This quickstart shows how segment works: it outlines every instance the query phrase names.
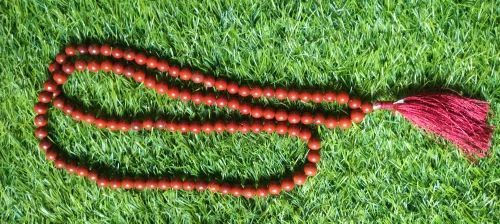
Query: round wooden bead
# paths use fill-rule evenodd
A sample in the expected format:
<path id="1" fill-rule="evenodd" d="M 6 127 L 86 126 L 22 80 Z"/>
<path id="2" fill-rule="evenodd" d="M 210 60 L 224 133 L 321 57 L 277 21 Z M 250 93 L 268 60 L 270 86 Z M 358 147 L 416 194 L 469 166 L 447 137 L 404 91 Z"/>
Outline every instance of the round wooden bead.
<path id="1" fill-rule="evenodd" d="M 35 113 L 38 114 L 46 114 L 47 110 L 48 112 L 48 108 L 49 108 L 47 103 L 46 103 L 39 102 L 35 104 L 34 109 Z"/>
<path id="2" fill-rule="evenodd" d="M 248 199 L 254 197 L 256 193 L 255 189 L 254 189 L 250 187 L 247 187 L 243 189 L 243 196 Z"/>
<path id="3" fill-rule="evenodd" d="M 336 101 L 340 104 L 345 104 L 349 102 L 349 95 L 345 92 L 339 92 L 336 97 Z"/>
<path id="4" fill-rule="evenodd" d="M 41 114 L 36 116 L 35 115 L 34 123 L 36 127 L 42 127 L 46 125 L 47 125 L 48 119 L 46 115 Z"/>
<path id="5" fill-rule="evenodd" d="M 65 50 L 65 54 L 69 56 L 73 56 L 76 55 L 77 50 L 76 49 L 74 45 L 70 45 L 66 46 Z"/>
<path id="6" fill-rule="evenodd" d="M 312 163 L 318 163 L 320 159 L 320 156 L 319 151 L 314 150 L 310 150 L 312 151 L 309 151 L 307 156 L 307 160 Z"/>
<path id="7" fill-rule="evenodd" d="M 100 48 L 99 46 L 95 44 L 92 44 L 88 46 L 88 53 L 91 55 L 98 55 L 100 52 Z"/>
<path id="8" fill-rule="evenodd" d="M 309 176 L 313 176 L 316 175 L 317 171 L 316 165 L 312 163 L 306 163 L 304 166 L 304 171 L 305 175 Z"/>
<path id="9" fill-rule="evenodd" d="M 52 99 L 52 93 L 47 91 L 43 91 L 39 93 L 38 97 L 38 101 L 44 103 L 49 103 Z"/>
<path id="10" fill-rule="evenodd" d="M 351 127 L 352 126 L 352 122 L 349 118 L 343 117 L 344 118 L 340 118 L 339 123 L 339 127 L 342 129 L 347 129 Z"/>
<path id="11" fill-rule="evenodd" d="M 300 97 L 300 96 L 299 92 L 298 92 L 294 90 L 290 90 L 292 91 L 288 91 L 287 98 L 292 101 L 295 101 L 299 99 Z"/>
<path id="12" fill-rule="evenodd" d="M 302 172 L 295 172 L 293 176 L 293 180 L 294 184 L 299 185 L 303 185 L 307 179 L 307 176 Z"/>
<path id="13" fill-rule="evenodd" d="M 308 148 L 312 150 L 319 150 L 321 146 L 321 145 L 319 140 L 315 138 L 311 138 L 310 140 L 309 138 L 308 144 Z"/>
<path id="14" fill-rule="evenodd" d="M 278 184 L 274 183 L 270 183 L 268 187 L 268 191 L 270 194 L 275 195 L 279 194 L 281 191 L 281 186 Z"/>
<path id="15" fill-rule="evenodd" d="M 292 179 L 284 179 L 283 181 L 282 179 L 281 186 L 282 190 L 287 191 L 291 191 L 294 187 L 295 185 Z"/>
<path id="16" fill-rule="evenodd" d="M 40 140 L 39 144 L 39 148 L 44 151 L 46 151 L 50 148 L 51 148 L 53 144 L 52 143 L 51 141 L 46 138 L 45 138 L 41 140 Z"/>
<path id="17" fill-rule="evenodd" d="M 353 109 L 357 109 L 360 108 L 361 104 L 361 100 L 358 98 L 351 98 L 348 103 L 349 107 L 349 108 Z"/>
<path id="18" fill-rule="evenodd" d="M 363 103 L 362 102 L 360 109 L 361 107 L 361 110 L 365 113 L 369 113 L 373 111 L 373 105 L 371 103 L 367 102 Z"/>
<path id="19" fill-rule="evenodd" d="M 101 55 L 106 56 L 110 56 L 112 52 L 111 48 L 108 44 L 104 44 L 100 47 L 100 51 L 99 49 Z"/>
<path id="20" fill-rule="evenodd" d="M 360 110 L 353 110 L 350 115 L 351 119 L 354 123 L 358 123 L 362 122 L 362 121 L 364 118 L 365 114 Z"/>

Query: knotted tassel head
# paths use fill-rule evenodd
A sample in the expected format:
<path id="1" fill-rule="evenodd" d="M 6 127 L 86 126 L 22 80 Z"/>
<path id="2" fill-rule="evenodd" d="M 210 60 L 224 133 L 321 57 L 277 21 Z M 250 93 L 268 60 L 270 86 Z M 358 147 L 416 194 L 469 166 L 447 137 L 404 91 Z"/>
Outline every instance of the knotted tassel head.
<path id="1" fill-rule="evenodd" d="M 374 103 L 374 109 L 382 109 L 396 111 L 418 127 L 442 137 L 458 146 L 463 152 L 469 156 L 474 156 L 482 157 L 486 156 L 491 144 L 491 139 L 493 131 L 493 127 L 487 124 L 489 106 L 487 102 L 477 100 L 468 98 L 452 93 L 440 93 L 436 94 L 426 94 L 407 97 L 401 100 L 394 102 L 378 102 Z"/>

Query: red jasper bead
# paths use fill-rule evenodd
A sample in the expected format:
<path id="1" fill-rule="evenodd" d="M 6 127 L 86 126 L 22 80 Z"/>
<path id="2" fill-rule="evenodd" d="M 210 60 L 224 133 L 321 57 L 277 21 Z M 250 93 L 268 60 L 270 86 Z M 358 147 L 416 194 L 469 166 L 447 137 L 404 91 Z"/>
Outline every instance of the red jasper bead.
<path id="1" fill-rule="evenodd" d="M 248 188 L 244 188 L 243 191 L 243 196 L 248 199 L 254 197 L 256 193 L 256 192 L 253 188 L 247 187 Z"/>
<path id="2" fill-rule="evenodd" d="M 252 108 L 251 107 L 249 104 L 243 103 L 244 104 L 240 104 L 239 109 L 241 114 L 245 115 L 250 113 Z"/>
<path id="3" fill-rule="evenodd" d="M 321 103 L 323 100 L 323 96 L 320 92 L 316 92 L 312 94 L 311 97 L 312 101 L 316 103 Z"/>
<path id="4" fill-rule="evenodd" d="M 219 192 L 223 194 L 227 194 L 231 192 L 231 186 L 229 184 L 223 183 L 225 184 L 220 185 L 220 189 Z"/>
<path id="5" fill-rule="evenodd" d="M 310 150 L 312 151 L 309 151 L 307 156 L 307 160 L 312 163 L 318 163 L 320 159 L 320 156 L 319 151 L 315 150 L 317 151 Z"/>
<path id="6" fill-rule="evenodd" d="M 155 86 L 155 90 L 160 94 L 167 94 L 168 90 L 168 85 L 166 83 L 162 82 L 157 82 Z"/>
<path id="7" fill-rule="evenodd" d="M 63 109 L 65 105 L 65 102 L 63 98 L 61 97 L 56 97 L 53 101 L 54 108 L 55 107 L 59 109 Z"/>
<path id="8" fill-rule="evenodd" d="M 243 191 L 242 187 L 238 186 L 235 186 L 231 187 L 231 188 L 230 192 L 233 196 L 238 197 L 242 195 Z"/>
<path id="9" fill-rule="evenodd" d="M 112 69 L 113 72 L 119 75 L 123 74 L 125 69 L 122 63 L 114 63 Z"/>
<path id="10" fill-rule="evenodd" d="M 184 180 L 182 184 L 182 189 L 188 191 L 189 191 L 193 190 L 195 186 L 194 183 L 194 182 L 188 180 Z"/>
<path id="11" fill-rule="evenodd" d="M 226 106 L 228 102 L 227 103 L 227 98 L 223 97 L 219 97 L 221 98 L 217 98 L 216 101 L 216 106 L 221 107 L 221 108 Z"/>
<path id="12" fill-rule="evenodd" d="M 40 102 L 39 102 L 35 104 L 34 109 L 35 113 L 38 114 L 46 114 L 46 111 L 47 113 L 49 106 L 48 108 L 48 104 Z"/>
<path id="13" fill-rule="evenodd" d="M 92 44 L 88 46 L 88 51 L 90 55 L 98 55 L 100 52 L 100 48 L 99 46 L 95 44 Z"/>
<path id="14" fill-rule="evenodd" d="M 88 123 L 93 123 L 95 120 L 95 116 L 94 114 L 88 113 L 89 114 L 84 114 L 83 120 Z"/>
<path id="15" fill-rule="evenodd" d="M 259 187 L 256 192 L 256 195 L 260 197 L 264 197 L 268 196 L 269 193 L 268 188 L 263 187 Z"/>
<path id="16" fill-rule="evenodd" d="M 288 115 L 288 122 L 290 122 L 292 124 L 296 124 L 300 122 L 301 120 L 301 115 L 296 112 L 290 112 Z"/>
<path id="17" fill-rule="evenodd" d="M 228 106 L 229 108 L 234 110 L 238 110 L 240 105 L 238 100 L 233 98 L 234 99 L 230 99 L 228 102 Z"/>
<path id="18" fill-rule="evenodd" d="M 107 121 L 103 119 L 98 118 L 96 119 L 95 119 L 94 123 L 97 127 L 102 128 L 106 127 L 107 125 Z"/>
<path id="19" fill-rule="evenodd" d="M 270 108 L 267 108 L 263 110 L 263 116 L 264 118 L 269 120 L 274 118 L 275 116 L 275 112 L 274 110 Z"/>
<path id="20" fill-rule="evenodd" d="M 300 128 L 295 125 L 292 125 L 288 127 L 288 131 L 289 135 L 294 136 L 299 136 L 301 130 L 300 129 Z"/>
<path id="21" fill-rule="evenodd" d="M 77 167 L 76 171 L 77 175 L 82 176 L 80 177 L 84 177 L 88 176 L 89 173 L 88 168 L 84 167 Z M 56 165 L 57 167 L 57 164 Z"/>
<path id="22" fill-rule="evenodd" d="M 71 45 L 68 45 L 65 49 L 65 54 L 69 56 L 73 56 L 76 55 L 77 50 L 76 50 L 75 46 Z"/>
<path id="23" fill-rule="evenodd" d="M 262 95 L 262 89 L 259 87 L 252 87 L 250 90 L 250 92 L 252 96 L 252 97 L 257 98 L 261 97 Z"/>
<path id="24" fill-rule="evenodd" d="M 317 171 L 317 168 L 315 164 L 313 163 L 306 163 L 304 166 L 304 171 L 305 175 L 309 176 L 313 176 L 316 175 Z"/>
<path id="25" fill-rule="evenodd" d="M 208 185 L 208 187 L 207 187 L 210 191 L 214 192 L 218 192 L 220 188 L 220 186 L 217 182 L 213 181 L 211 181 Z"/>
<path id="26" fill-rule="evenodd" d="M 53 144 L 52 143 L 51 141 L 45 138 L 43 139 L 39 142 L 39 148 L 44 151 L 46 151 L 50 148 L 51 148 Z"/>
<path id="27" fill-rule="evenodd" d="M 237 131 L 238 131 L 238 127 L 235 123 L 231 122 L 227 124 L 226 125 L 226 129 L 229 133 L 233 133 Z"/>
<path id="28" fill-rule="evenodd" d="M 217 79 L 214 84 L 214 86 L 217 90 L 221 91 L 226 89 L 227 85 L 227 82 L 223 79 Z"/>
<path id="29" fill-rule="evenodd" d="M 275 130 L 276 128 L 276 132 L 281 135 L 286 134 L 288 130 L 288 126 L 284 123 L 281 122 L 277 124 Z"/>
<path id="30" fill-rule="evenodd" d="M 65 168 L 66 167 L 66 163 L 63 159 L 57 158 L 54 162 L 54 163 L 56 167 L 56 168 L 61 169 Z"/>
<path id="31" fill-rule="evenodd" d="M 238 93 L 239 95 L 243 97 L 246 97 L 250 95 L 251 91 L 249 87 L 245 86 L 241 86 L 240 88 L 239 86 Z"/>
<path id="32" fill-rule="evenodd" d="M 134 180 L 133 183 L 133 187 L 136 189 L 141 190 L 145 188 L 146 188 L 146 184 L 144 180 Z"/>
<path id="33" fill-rule="evenodd" d="M 154 122 L 150 119 L 146 119 L 142 121 L 142 128 L 145 129 L 150 130 L 154 128 Z"/>
<path id="34" fill-rule="evenodd" d="M 323 99 L 327 102 L 332 102 L 336 101 L 336 94 L 333 92 L 328 92 L 324 93 Z"/>
<path id="35" fill-rule="evenodd" d="M 263 128 L 262 125 L 262 124 L 255 122 L 256 123 L 252 123 L 250 126 L 251 131 L 255 133 L 257 133 L 261 132 L 262 128 Z"/>
<path id="36" fill-rule="evenodd" d="M 300 97 L 300 93 L 294 90 L 290 90 L 287 95 L 287 98 L 292 101 L 295 101 L 299 99 Z"/>
<path id="37" fill-rule="evenodd" d="M 100 69 L 100 63 L 97 62 L 97 61 L 91 60 L 93 61 L 89 61 L 87 64 L 87 69 L 92 72 L 98 72 Z"/>
<path id="38" fill-rule="evenodd" d="M 325 122 L 325 118 L 323 114 L 319 113 L 319 114 L 314 115 L 313 119 L 313 123 L 319 125 L 323 124 Z"/>
<path id="39" fill-rule="evenodd" d="M 82 111 L 78 110 L 73 110 L 71 113 L 72 118 L 77 121 L 81 121 L 83 119 L 84 113 Z"/>
<path id="40" fill-rule="evenodd" d="M 130 189 L 134 187 L 134 181 L 128 178 L 126 178 L 122 180 L 121 186 L 125 189 Z"/>
<path id="41" fill-rule="evenodd" d="M 239 127 L 238 130 L 239 131 L 242 133 L 247 133 L 249 132 L 251 128 L 250 124 L 249 124 L 246 122 L 242 122 Z"/>
<path id="42" fill-rule="evenodd" d="M 312 123 L 313 121 L 313 116 L 309 113 L 307 112 L 301 115 L 301 121 L 302 123 L 307 125 Z"/>
<path id="43" fill-rule="evenodd" d="M 273 195 L 276 195 L 280 193 L 281 191 L 281 187 L 280 185 L 275 183 L 271 183 L 270 185 L 269 183 L 268 189 L 269 193 Z"/>
<path id="44" fill-rule="evenodd" d="M 53 80 L 59 85 L 60 85 L 64 84 L 67 80 L 67 74 L 66 74 L 59 72 L 55 72 L 52 77 L 53 77 Z"/>
<path id="45" fill-rule="evenodd" d="M 133 130 L 138 131 L 142 129 L 142 121 L 132 121 L 130 125 L 130 129 Z"/>
<path id="46" fill-rule="evenodd" d="M 159 60 L 157 65 L 157 69 L 162 72 L 167 72 L 169 68 L 169 66 L 168 62 L 167 62 L 164 60 Z"/>
<path id="47" fill-rule="evenodd" d="M 49 64 L 48 68 L 49 72 L 53 72 L 59 69 L 60 67 L 61 66 L 57 63 L 52 63 L 50 64 Z"/>
<path id="48" fill-rule="evenodd" d="M 274 116 L 277 121 L 286 121 L 288 118 L 288 113 L 284 110 L 280 110 L 276 111 L 276 112 Z"/>
<path id="49" fill-rule="evenodd" d="M 301 131 L 300 129 L 299 138 L 305 141 L 307 141 L 311 138 L 312 134 L 310 130 L 308 129 L 302 129 Z"/>
<path id="50" fill-rule="evenodd" d="M 168 74 L 173 77 L 178 77 L 179 75 L 180 70 L 179 67 L 172 65 L 170 67 L 169 65 Z"/>
<path id="51" fill-rule="evenodd" d="M 197 181 L 195 184 L 195 189 L 199 191 L 203 191 L 203 190 L 207 189 L 207 183 L 203 181 Z"/>
<path id="52" fill-rule="evenodd" d="M 158 59 L 156 57 L 152 56 L 151 56 L 147 58 L 146 63 L 148 68 L 156 68 L 158 64 Z"/>
<path id="53" fill-rule="evenodd" d="M 129 49 L 130 50 L 126 50 L 123 55 L 123 58 L 129 61 L 131 61 L 135 59 L 135 53 L 134 51 Z"/>
<path id="54" fill-rule="evenodd" d="M 268 87 L 266 88 L 264 88 L 262 94 L 263 96 L 267 98 L 271 98 L 274 97 L 274 90 Z"/>
<path id="55" fill-rule="evenodd" d="M 349 102 L 349 95 L 345 92 L 339 92 L 336 97 L 336 101 L 340 104 L 345 104 Z"/>
<path id="56" fill-rule="evenodd" d="M 144 65 L 146 63 L 147 57 L 142 53 L 136 53 L 135 56 L 134 60 L 136 64 L 137 63 L 139 65 Z"/>
<path id="57" fill-rule="evenodd" d="M 293 180 L 289 179 L 284 179 L 283 181 L 282 179 L 281 186 L 282 190 L 286 191 L 290 191 L 294 188 L 295 184 L 294 184 Z"/>
<path id="58" fill-rule="evenodd" d="M 192 76 L 192 74 L 190 70 L 185 68 L 185 69 L 180 70 L 179 73 L 179 78 L 182 80 L 187 81 L 185 80 L 190 80 Z"/>
<path id="59" fill-rule="evenodd" d="M 337 122 L 336 118 L 332 116 L 328 116 L 325 120 L 325 122 L 324 123 L 327 128 L 334 128 L 336 127 L 338 122 Z"/>
<path id="60" fill-rule="evenodd" d="M 109 186 L 113 189 L 117 189 L 121 187 L 121 183 L 120 180 L 114 179 L 109 181 Z"/>
<path id="61" fill-rule="evenodd" d="M 106 56 L 110 56 L 112 52 L 111 47 L 107 44 L 105 44 L 101 46 L 100 49 L 100 54 Z"/>
<path id="62" fill-rule="evenodd" d="M 81 60 L 76 60 L 75 62 L 75 66 L 76 70 L 81 71 L 85 70 L 87 67 L 87 65 L 85 61 Z"/>
<path id="63" fill-rule="evenodd" d="M 263 125 L 262 127 L 264 131 L 266 131 L 268 133 L 272 133 L 276 130 L 276 126 L 275 126 L 274 122 L 268 122 L 266 121 Z"/>
<path id="64" fill-rule="evenodd" d="M 77 50 L 79 54 L 87 54 L 88 52 L 88 47 L 85 45 L 81 45 L 83 44 L 77 46 Z"/>
<path id="65" fill-rule="evenodd" d="M 154 89 L 156 85 L 156 77 L 152 75 L 147 75 L 144 79 L 144 85 L 148 88 Z"/>
<path id="66" fill-rule="evenodd" d="M 68 104 L 65 104 L 63 108 L 62 107 L 63 112 L 67 114 L 71 114 L 71 113 L 73 110 L 74 109 L 72 105 Z"/>
<path id="67" fill-rule="evenodd" d="M 202 83 L 204 81 L 204 77 L 203 74 L 202 74 L 198 71 L 194 71 L 191 76 L 191 80 L 195 83 Z"/>
<path id="68" fill-rule="evenodd" d="M 34 123 L 36 127 L 42 127 L 46 125 L 47 125 L 48 119 L 46 115 L 44 115 L 40 114 L 40 115 L 35 116 Z"/>
<path id="69" fill-rule="evenodd" d="M 118 48 L 113 48 L 111 53 L 113 57 L 113 58 L 117 59 L 121 59 L 124 55 L 124 51 L 122 49 Z"/>
<path id="70" fill-rule="evenodd" d="M 239 90 L 239 88 L 237 84 L 233 82 L 229 82 L 231 83 L 228 83 L 226 88 L 228 93 L 233 94 L 237 94 Z"/>
<path id="71" fill-rule="evenodd" d="M 303 185 L 307 179 L 307 176 L 302 172 L 296 172 L 295 174 L 294 172 L 293 179 L 293 183 L 297 185 Z"/>
<path id="72" fill-rule="evenodd" d="M 311 100 L 312 96 L 309 92 L 304 92 L 306 91 L 302 92 L 301 92 L 299 96 L 301 101 L 307 102 Z"/>
<path id="73" fill-rule="evenodd" d="M 113 67 L 113 63 L 112 62 L 108 60 L 103 60 L 105 61 L 102 61 L 100 65 L 100 69 L 105 72 L 109 72 L 111 71 Z"/>
<path id="74" fill-rule="evenodd" d="M 253 108 L 252 106 L 251 113 L 250 111 L 251 116 L 255 118 L 259 118 L 262 117 L 263 113 L 263 109 L 259 106 L 254 106 Z"/>
<path id="75" fill-rule="evenodd" d="M 154 189 L 158 188 L 158 180 L 154 179 L 148 179 L 146 182 L 146 188 L 150 189 Z"/>
<path id="76" fill-rule="evenodd" d="M 320 142 L 319 140 L 315 138 L 311 138 L 310 140 L 309 138 L 308 147 L 309 149 L 314 150 L 319 150 L 321 146 Z"/>
<path id="77" fill-rule="evenodd" d="M 180 190 L 183 186 L 183 182 L 179 179 L 177 178 L 173 178 L 171 181 L 171 188 L 176 190 Z"/>
<path id="78" fill-rule="evenodd" d="M 349 108 L 354 109 L 356 109 L 360 107 L 361 105 L 361 100 L 358 98 L 351 98 L 348 103 L 349 107 Z"/>
<path id="79" fill-rule="evenodd" d="M 44 103 L 49 103 L 52 99 L 52 93 L 47 91 L 43 91 L 39 93 L 38 97 L 38 101 Z"/>
<path id="80" fill-rule="evenodd" d="M 210 106 L 215 104 L 216 102 L 216 97 L 212 94 L 208 94 L 206 95 L 205 95 L 203 100 L 205 104 Z"/>
<path id="81" fill-rule="evenodd" d="M 280 100 L 284 100 L 287 96 L 287 91 L 281 88 L 277 88 L 274 92 L 275 92 L 275 98 L 276 98 Z"/>
<path id="82" fill-rule="evenodd" d="M 350 115 L 351 119 L 354 123 L 358 123 L 362 122 L 362 121 L 364 118 L 365 114 L 360 110 L 353 110 Z"/>
<path id="83" fill-rule="evenodd" d="M 66 61 L 67 57 L 64 53 L 59 53 L 61 54 L 57 54 L 55 58 L 55 61 L 60 64 L 62 64 Z"/>
<path id="84" fill-rule="evenodd" d="M 350 119 L 348 118 L 344 118 L 346 117 L 342 118 L 339 121 L 339 127 L 342 129 L 346 129 L 351 127 L 352 123 Z"/>
<path id="85" fill-rule="evenodd" d="M 127 131 L 131 129 L 131 124 L 127 122 L 123 121 L 119 121 L 117 125 L 119 130 L 122 131 Z"/>
<path id="86" fill-rule="evenodd" d="M 171 184 L 169 180 L 165 179 L 160 179 L 158 182 L 158 187 L 163 190 L 165 190 L 171 187 Z"/>
<path id="87" fill-rule="evenodd" d="M 373 105 L 371 103 L 367 102 L 363 103 L 362 103 L 360 107 L 363 112 L 365 113 L 369 113 L 373 111 Z"/>
<path id="88" fill-rule="evenodd" d="M 92 180 L 93 181 L 97 181 L 98 177 L 98 176 L 96 172 L 92 170 L 89 170 L 88 175 L 87 174 L 88 179 Z"/>
<path id="89" fill-rule="evenodd" d="M 134 72 L 133 79 L 137 82 L 143 82 L 145 79 L 146 75 L 142 70 L 138 70 Z"/>
<path id="90" fill-rule="evenodd" d="M 47 149 L 46 154 L 46 159 L 50 161 L 55 161 L 55 160 L 57 157 L 57 153 L 56 151 L 51 149 Z"/>

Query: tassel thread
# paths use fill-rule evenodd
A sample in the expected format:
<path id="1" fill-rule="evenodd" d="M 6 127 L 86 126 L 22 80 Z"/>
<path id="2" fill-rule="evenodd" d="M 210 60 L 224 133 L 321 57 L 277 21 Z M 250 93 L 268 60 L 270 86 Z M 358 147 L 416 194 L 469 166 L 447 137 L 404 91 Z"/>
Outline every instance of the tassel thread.
<path id="1" fill-rule="evenodd" d="M 374 109 L 383 109 L 397 112 L 415 125 L 429 132 L 440 136 L 456 145 L 468 156 L 476 156 L 482 158 L 486 156 L 491 145 L 491 139 L 493 131 L 493 126 L 489 126 L 487 122 L 489 107 L 489 103 L 482 101 L 468 98 L 452 93 L 439 93 L 437 94 L 425 94 L 407 97 L 401 100 L 394 102 L 383 101 L 374 103 Z"/>

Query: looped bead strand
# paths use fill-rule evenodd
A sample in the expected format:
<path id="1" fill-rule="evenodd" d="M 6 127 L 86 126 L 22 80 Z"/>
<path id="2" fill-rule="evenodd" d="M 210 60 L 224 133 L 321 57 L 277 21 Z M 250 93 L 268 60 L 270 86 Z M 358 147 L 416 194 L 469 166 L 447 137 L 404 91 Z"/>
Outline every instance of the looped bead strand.
<path id="1" fill-rule="evenodd" d="M 34 122 L 36 127 L 35 136 L 40 140 L 39 148 L 45 152 L 47 160 L 53 161 L 56 167 L 86 178 L 97 183 L 101 187 L 132 189 L 156 189 L 163 190 L 170 189 L 192 191 L 202 191 L 206 190 L 248 198 L 275 195 L 283 191 L 290 191 L 297 185 L 303 185 L 309 176 L 314 176 L 317 172 L 317 164 L 320 160 L 319 150 L 322 142 L 305 125 L 324 125 L 328 128 L 349 128 L 353 122 L 358 123 L 362 121 L 365 115 L 373 110 L 373 105 L 351 97 L 346 92 L 312 92 L 253 86 L 241 86 L 236 83 L 217 78 L 186 68 L 180 68 L 165 61 L 143 53 L 111 46 L 91 44 L 92 45 L 70 45 L 55 57 L 55 62 L 48 67 L 52 77 L 44 83 L 44 90 L 39 93 L 37 102 L 34 107 L 36 115 Z M 297 171 L 290 177 L 258 187 L 235 185 L 213 181 L 206 181 L 174 178 L 170 179 L 166 178 L 155 179 L 109 178 L 93 169 L 67 161 L 58 153 L 48 136 L 48 107 L 52 105 L 77 121 L 91 124 L 99 128 L 105 128 L 111 131 L 133 131 L 157 129 L 174 132 L 188 133 L 235 132 L 274 133 L 296 137 L 306 142 L 309 149 L 307 160 L 302 170 Z M 163 95 L 198 104 L 228 108 L 256 119 L 250 122 L 219 121 L 202 123 L 196 122 L 178 122 L 146 119 L 129 121 L 109 120 L 97 117 L 91 113 L 81 111 L 62 96 L 60 86 L 67 82 L 68 76 L 75 72 L 84 70 L 95 72 L 101 71 L 110 72 L 130 78 Z M 352 110 L 350 117 L 337 118 L 320 114 L 300 113 L 296 111 L 277 110 L 268 107 L 254 106 L 243 102 L 242 97 L 285 99 L 292 101 L 300 100 L 305 102 L 346 104 Z M 141 67 L 165 72 L 172 77 L 202 85 L 220 92 L 225 92 L 231 97 L 180 90 L 146 74 L 143 69 L 137 69 L 126 64 L 135 64 Z M 105 59 L 99 62 L 93 59 L 99 55 Z M 89 55 L 89 59 L 78 58 L 79 55 Z"/>

